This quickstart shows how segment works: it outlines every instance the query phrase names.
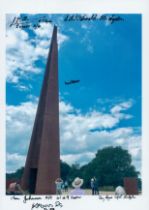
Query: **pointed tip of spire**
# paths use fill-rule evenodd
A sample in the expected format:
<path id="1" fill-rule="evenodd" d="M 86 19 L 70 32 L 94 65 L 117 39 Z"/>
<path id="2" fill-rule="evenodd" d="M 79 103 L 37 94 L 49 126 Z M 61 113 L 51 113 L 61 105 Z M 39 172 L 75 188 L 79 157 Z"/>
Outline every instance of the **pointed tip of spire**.
<path id="1" fill-rule="evenodd" d="M 54 24 L 54 28 L 57 28 L 57 25 Z"/>
<path id="2" fill-rule="evenodd" d="M 57 27 L 54 23 L 53 32 L 53 37 L 57 36 Z"/>
<path id="3" fill-rule="evenodd" d="M 56 31 L 57 31 L 57 27 L 54 23 L 54 27 L 53 30 Z"/>

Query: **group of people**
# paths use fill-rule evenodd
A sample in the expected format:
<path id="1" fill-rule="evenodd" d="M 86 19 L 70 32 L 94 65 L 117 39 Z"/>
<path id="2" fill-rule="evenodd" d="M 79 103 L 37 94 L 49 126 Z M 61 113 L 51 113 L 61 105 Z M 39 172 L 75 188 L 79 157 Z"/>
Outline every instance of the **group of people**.
<path id="1" fill-rule="evenodd" d="M 83 184 L 84 180 L 78 177 L 76 177 L 72 183 L 72 187 L 74 188 L 71 192 L 70 190 L 70 195 L 84 195 L 85 193 L 86 192 L 82 189 L 81 188 Z M 93 177 L 90 182 L 90 186 L 92 191 L 92 195 L 95 195 L 99 194 L 98 182 L 97 181 L 96 177 Z M 56 193 L 58 194 L 62 194 L 62 190 L 65 189 L 65 184 L 66 182 L 63 183 L 63 180 L 60 178 L 59 178 L 55 181 L 56 187 Z M 68 190 L 68 181 L 67 183 L 67 192 Z M 64 188 L 63 186 L 64 183 Z"/>
<path id="2" fill-rule="evenodd" d="M 68 182 L 66 181 L 64 182 L 61 178 L 57 178 L 55 181 L 56 187 L 56 194 L 62 194 L 62 191 L 67 192 L 68 192 Z"/>
<path id="3" fill-rule="evenodd" d="M 72 183 L 72 187 L 75 189 L 71 190 L 69 194 L 72 195 L 84 195 L 85 193 L 86 192 L 82 189 L 81 188 L 83 184 L 84 180 L 78 177 L 76 177 Z M 63 180 L 60 178 L 58 178 L 58 180 L 57 178 L 55 182 L 56 186 L 56 193 L 58 194 L 62 194 L 62 190 L 64 189 L 66 189 L 65 185 L 66 186 L 67 186 L 67 187 L 67 191 L 65 190 L 66 191 L 64 192 L 68 192 L 68 181 L 67 184 L 67 185 L 65 184 L 66 182 L 66 180 L 64 183 Z M 96 195 L 99 194 L 98 182 L 97 181 L 96 177 L 93 177 L 90 182 L 90 186 L 92 191 L 92 195 Z"/>
<path id="4" fill-rule="evenodd" d="M 81 188 L 83 184 L 84 180 L 78 177 L 77 177 L 73 180 L 72 185 L 73 189 L 69 192 L 69 195 L 85 195 L 85 190 Z M 60 195 L 64 193 L 68 193 L 68 184 L 67 180 L 65 181 L 64 182 L 61 178 L 57 178 L 55 181 L 56 189 L 56 194 L 59 195 Z M 8 189 L 7 194 L 14 195 L 24 194 L 24 192 L 21 187 L 19 183 L 17 182 L 15 182 L 10 184 Z M 99 194 L 99 190 L 98 183 L 96 177 L 92 177 L 90 181 L 90 186 L 92 191 L 92 195 L 97 195 Z M 121 186 L 117 186 L 115 190 L 115 196 L 119 197 L 127 195 L 126 194 L 124 188 Z"/>
<path id="5" fill-rule="evenodd" d="M 83 184 L 84 180 L 78 177 L 76 177 L 72 183 L 72 187 L 75 188 L 69 192 L 69 195 L 85 195 L 85 190 L 81 188 Z M 90 182 L 90 186 L 92 191 L 92 195 L 98 195 L 99 193 L 99 189 L 98 182 L 96 178 L 97 177 L 92 177 L 94 178 L 91 178 Z M 56 187 L 56 192 L 58 195 L 62 194 L 62 189 L 65 189 L 65 187 L 64 187 L 66 182 L 63 183 L 63 180 L 60 178 L 59 178 L 55 181 Z M 121 186 L 117 186 L 115 190 L 115 196 L 117 197 L 121 197 L 126 195 L 125 189 Z M 67 183 L 67 191 L 64 192 L 68 192 L 68 181 Z"/>
<path id="6" fill-rule="evenodd" d="M 82 179 L 78 177 L 76 177 L 72 183 L 72 185 L 74 189 L 70 191 L 70 193 L 68 194 L 73 195 L 84 195 L 85 193 L 83 189 L 81 189 L 81 187 L 83 184 L 83 179 Z M 63 184 L 63 180 L 60 178 L 58 178 L 58 180 L 57 178 L 55 182 L 56 186 L 56 194 L 60 195 L 61 193 L 62 195 L 62 191 L 64 188 L 65 192 L 68 192 L 68 183 L 66 180 Z M 67 186 L 67 190 L 66 189 Z M 66 184 L 67 182 L 67 185 Z"/>

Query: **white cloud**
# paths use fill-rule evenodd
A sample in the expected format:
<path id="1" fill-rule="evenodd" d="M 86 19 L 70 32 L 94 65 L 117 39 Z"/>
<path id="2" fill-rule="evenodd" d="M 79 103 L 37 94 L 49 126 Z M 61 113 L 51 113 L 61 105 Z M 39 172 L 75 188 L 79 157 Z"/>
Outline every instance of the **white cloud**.
<path id="1" fill-rule="evenodd" d="M 65 162 L 71 165 L 75 163 L 81 163 L 83 165 L 87 163 L 92 159 L 95 157 L 95 153 L 91 152 L 84 152 L 86 153 L 76 154 L 61 155 L 61 159 Z"/>
<path id="2" fill-rule="evenodd" d="M 27 31 L 25 31 L 22 29 L 17 28 L 13 27 L 8 27 L 9 23 L 13 20 L 13 16 L 9 16 L 7 20 L 6 43 L 6 59 L 7 77 L 7 81 L 12 83 L 16 83 L 22 78 L 27 75 L 31 73 L 38 74 L 42 71 L 41 70 L 36 64 L 37 61 L 42 58 L 44 62 L 47 56 L 50 44 L 53 28 L 52 24 L 42 23 L 41 24 L 41 28 L 32 30 L 33 35 Z M 58 33 L 58 43 L 60 48 L 62 44 L 63 43 L 69 38 L 67 36 L 59 32 Z"/>
<path id="3" fill-rule="evenodd" d="M 35 115 L 37 104 L 36 106 L 36 102 L 25 102 L 27 103 L 23 103 L 17 106 L 10 105 L 6 107 L 7 109 L 6 121 L 7 123 L 7 130 L 6 134 L 7 142 L 7 152 L 11 154 L 19 153 L 17 154 L 22 155 L 26 154 L 29 142 L 32 129 Z M 18 166 L 17 164 L 16 162 L 16 166 L 15 170 Z"/>
<path id="4" fill-rule="evenodd" d="M 31 84 L 27 85 L 23 85 L 18 83 L 18 84 L 14 86 L 19 90 L 19 91 L 24 92 L 30 91 L 32 89 L 32 85 Z"/>
<path id="5" fill-rule="evenodd" d="M 74 111 L 74 109 L 71 104 L 67 104 L 63 101 L 60 101 L 59 105 L 60 109 L 60 113 L 63 114 L 65 114 L 69 112 Z"/>
<path id="6" fill-rule="evenodd" d="M 49 46 L 49 38 L 51 39 L 53 28 L 52 24 L 42 23 L 40 24 L 40 28 L 39 28 L 34 31 L 37 37 L 37 39 L 42 39 L 42 41 L 40 41 L 40 46 L 44 46 L 45 47 Z M 58 32 L 57 39 L 58 37 L 58 41 L 59 47 L 64 41 L 68 40 L 68 37 L 67 36 L 63 34 Z"/>
<path id="7" fill-rule="evenodd" d="M 118 113 L 122 111 L 124 111 L 132 107 L 133 103 L 133 101 L 132 100 L 128 100 L 130 101 L 123 102 L 119 104 L 114 106 L 114 107 L 111 108 L 111 113 L 114 114 Z"/>
<path id="8" fill-rule="evenodd" d="M 133 158 L 133 162 L 140 170 L 141 152 L 141 135 L 138 128 L 128 127 L 117 128 L 116 125 L 122 120 L 128 120 L 124 116 L 128 114 L 123 113 L 123 118 L 119 115 L 113 115 L 113 113 L 108 113 L 100 112 L 93 110 L 88 112 L 84 114 L 79 110 L 75 109 L 72 105 L 65 102 L 61 100 L 59 104 L 60 112 L 60 137 L 61 159 L 71 164 L 76 163 L 84 164 L 91 160 L 94 156 L 98 149 L 100 149 L 106 146 L 121 146 L 124 148 L 128 149 Z M 8 154 L 24 156 L 26 154 L 28 147 L 32 130 L 35 115 L 37 106 L 37 99 L 31 102 L 26 102 L 16 106 L 11 105 L 7 106 L 7 150 Z M 114 107 L 124 107 L 121 109 L 117 109 L 116 113 L 126 111 L 130 106 L 128 102 L 124 102 L 116 105 L 111 109 L 114 110 Z M 13 160 L 17 165 L 13 165 L 14 171 L 20 166 L 18 161 Z M 94 128 L 99 128 L 99 131 L 92 132 L 89 130 Z M 10 160 L 7 163 L 7 169 L 10 170 Z M 23 158 L 21 162 L 23 166 Z"/>
<path id="9" fill-rule="evenodd" d="M 17 153 L 11 154 L 7 153 L 6 157 L 8 161 L 24 161 L 25 157 L 26 156 L 20 155 Z"/>
<path id="10" fill-rule="evenodd" d="M 13 169 L 18 169 L 24 165 L 25 160 L 26 156 L 18 154 L 19 153 L 12 153 L 14 154 L 7 153 L 6 156 L 7 163 L 9 167 L 8 170 L 9 168 L 9 172 L 14 172 L 15 170 Z"/>
<path id="11" fill-rule="evenodd" d="M 11 28 L 7 30 L 6 45 L 6 57 L 7 77 L 7 81 L 14 83 L 17 83 L 19 79 L 19 78 L 24 76 L 24 74 L 31 73 L 38 73 L 40 72 L 39 68 L 35 66 L 34 62 L 38 59 L 38 55 L 33 52 L 35 52 L 35 48 L 31 43 L 29 38 L 28 33 L 20 29 L 15 28 Z"/>
<path id="12" fill-rule="evenodd" d="M 52 32 L 53 28 L 52 24 L 42 23 L 40 24 L 40 28 L 36 29 L 35 32 L 36 35 L 41 38 L 49 37 L 50 36 L 51 37 Z"/>

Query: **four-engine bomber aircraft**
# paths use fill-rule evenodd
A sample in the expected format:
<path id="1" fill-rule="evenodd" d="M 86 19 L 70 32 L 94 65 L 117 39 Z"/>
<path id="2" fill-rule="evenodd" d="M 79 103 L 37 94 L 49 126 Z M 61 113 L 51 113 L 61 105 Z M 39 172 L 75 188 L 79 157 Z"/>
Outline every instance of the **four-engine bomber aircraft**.
<path id="1" fill-rule="evenodd" d="M 79 80 L 72 80 L 68 81 L 65 81 L 65 85 L 71 85 L 69 84 L 79 83 L 81 81 Z"/>

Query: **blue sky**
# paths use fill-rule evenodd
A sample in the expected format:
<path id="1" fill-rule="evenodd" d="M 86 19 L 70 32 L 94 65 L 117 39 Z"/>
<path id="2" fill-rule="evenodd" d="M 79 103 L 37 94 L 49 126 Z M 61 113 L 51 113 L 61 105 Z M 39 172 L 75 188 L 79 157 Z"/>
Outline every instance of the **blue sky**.
<path id="1" fill-rule="evenodd" d="M 133 163 L 139 171 L 141 168 L 141 15 L 137 14 L 129 15 L 120 15 L 125 20 L 110 24 L 110 21 L 76 21 L 64 22 L 65 15 L 46 15 L 46 17 L 51 19 L 54 23 L 41 23 L 41 27 L 37 29 L 30 28 L 26 30 L 8 26 L 16 15 L 7 15 L 6 38 L 6 54 L 7 80 L 6 84 L 7 92 L 6 102 L 7 106 L 7 171 L 14 171 L 24 164 L 32 129 L 34 119 L 42 82 L 53 26 L 55 23 L 58 27 L 59 63 L 60 127 L 61 155 L 61 159 L 70 164 L 75 163 L 82 165 L 93 159 L 97 150 L 107 146 L 121 146 L 129 150 L 133 159 Z M 79 79 L 80 83 L 68 86 L 64 84 L 64 80 Z M 31 22 L 39 19 L 46 14 L 41 15 L 28 15 Z"/>

